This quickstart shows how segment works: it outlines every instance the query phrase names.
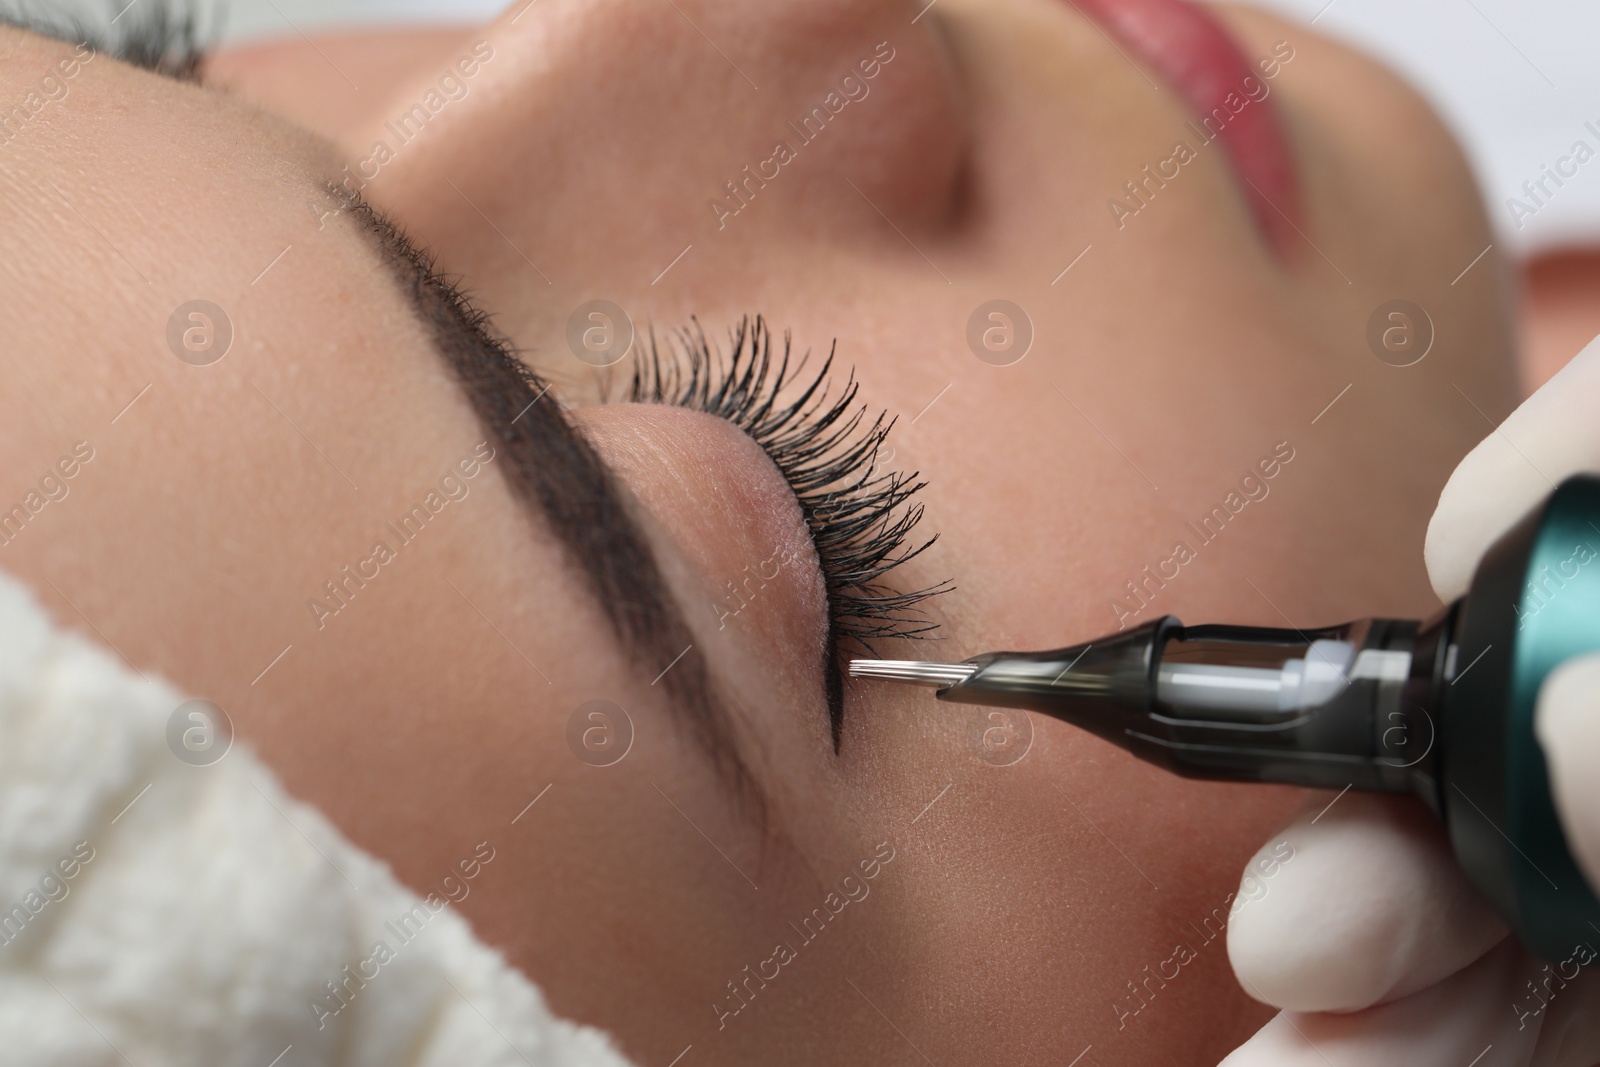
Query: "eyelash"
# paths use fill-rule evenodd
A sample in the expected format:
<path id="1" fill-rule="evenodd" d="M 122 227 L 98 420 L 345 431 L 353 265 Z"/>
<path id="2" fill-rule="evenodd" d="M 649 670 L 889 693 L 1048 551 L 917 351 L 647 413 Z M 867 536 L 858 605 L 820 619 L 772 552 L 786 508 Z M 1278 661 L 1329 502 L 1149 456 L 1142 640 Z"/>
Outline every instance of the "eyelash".
<path id="1" fill-rule="evenodd" d="M 933 545 L 937 535 L 915 544 L 912 537 L 924 509 L 911 499 L 924 485 L 916 476 L 878 470 L 876 457 L 894 421 L 880 412 L 868 425 L 866 406 L 854 406 L 858 386 L 852 370 L 837 397 L 829 399 L 833 349 L 815 374 L 804 378 L 809 352 L 793 361 L 787 334 L 777 353 L 771 329 L 759 318 L 743 320 L 731 333 L 731 354 L 725 356 L 711 346 L 698 322 L 674 334 L 664 355 L 652 332 L 646 353 L 635 359 L 624 397 L 628 402 L 667 403 L 719 416 L 742 429 L 764 449 L 794 490 L 817 552 L 827 592 L 832 649 L 851 644 L 869 653 L 874 640 L 923 637 L 937 627 L 919 609 L 922 602 L 953 587 L 947 581 L 911 592 L 897 592 L 884 583 L 889 573 Z M 779 397 L 788 389 L 799 392 L 781 407 Z"/>

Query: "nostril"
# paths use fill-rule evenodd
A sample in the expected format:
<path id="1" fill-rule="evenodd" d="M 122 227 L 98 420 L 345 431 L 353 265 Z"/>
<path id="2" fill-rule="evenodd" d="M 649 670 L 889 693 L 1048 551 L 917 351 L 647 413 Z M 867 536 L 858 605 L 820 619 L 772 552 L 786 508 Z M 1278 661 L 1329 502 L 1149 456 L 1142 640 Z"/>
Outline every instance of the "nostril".
<path id="1" fill-rule="evenodd" d="M 837 65 L 842 72 L 835 79 L 820 84 L 810 99 L 798 102 L 786 120 L 770 153 L 753 164 L 747 162 L 736 176 L 724 182 L 725 194 L 709 204 L 719 229 L 753 203 L 756 197 L 804 157 L 830 153 L 826 135 L 833 131 L 833 141 L 849 140 L 848 135 L 837 132 L 853 123 L 868 122 L 862 106 L 872 96 L 875 86 L 899 52 L 885 39 L 856 61 Z"/>
<path id="2" fill-rule="evenodd" d="M 965 138 L 954 69 L 939 30 L 938 9 L 919 11 L 926 0 L 763 0 L 759 5 L 732 0 L 679 1 L 683 34 L 675 35 L 673 48 L 740 71 L 720 95 L 704 101 L 720 129 L 707 155 L 717 161 L 703 220 L 722 236 L 735 227 L 749 234 L 775 227 L 835 237 L 882 233 L 898 241 L 885 217 L 903 230 L 928 230 L 946 222 L 960 171 Z"/>
<path id="3" fill-rule="evenodd" d="M 719 154 L 723 162 L 706 220 L 720 233 L 755 216 L 774 215 L 816 231 L 894 233 L 885 220 L 904 230 L 936 228 L 949 219 L 965 146 L 965 131 L 951 63 L 931 17 L 913 21 L 917 13 L 897 4 L 841 6 L 836 19 L 820 20 L 813 6 L 778 3 L 765 7 L 748 49 L 753 59 L 746 69 L 761 86 L 759 101 L 746 101 L 744 129 L 724 141 L 753 147 Z"/>
<path id="4" fill-rule="evenodd" d="M 670 4 L 620 0 L 545 0 L 505 15 L 483 34 L 495 55 L 464 98 L 442 110 L 371 186 L 370 197 L 427 232 L 444 268 L 470 277 L 489 301 L 516 308 L 531 286 L 585 290 L 614 271 L 619 250 L 647 248 L 639 257 L 666 267 L 692 243 L 697 250 L 661 284 L 686 284 L 710 240 L 726 246 L 795 236 L 834 243 L 865 238 L 904 245 L 896 229 L 913 236 L 948 224 L 955 211 L 968 135 L 953 62 L 938 28 L 938 6 L 917 21 L 913 5 L 822 0 L 676 0 Z M 390 135 L 376 125 L 362 144 Z"/>
<path id="5" fill-rule="evenodd" d="M 848 187 L 839 192 L 849 206 L 846 218 L 866 221 L 874 231 L 896 237 L 885 223 L 903 230 L 937 230 L 950 224 L 957 212 L 960 183 L 968 145 L 968 133 L 954 65 L 931 17 L 916 25 L 897 26 L 873 42 L 872 61 L 882 62 L 871 96 L 854 105 L 856 114 L 837 126 L 838 136 L 827 143 L 818 140 L 819 162 Z"/>

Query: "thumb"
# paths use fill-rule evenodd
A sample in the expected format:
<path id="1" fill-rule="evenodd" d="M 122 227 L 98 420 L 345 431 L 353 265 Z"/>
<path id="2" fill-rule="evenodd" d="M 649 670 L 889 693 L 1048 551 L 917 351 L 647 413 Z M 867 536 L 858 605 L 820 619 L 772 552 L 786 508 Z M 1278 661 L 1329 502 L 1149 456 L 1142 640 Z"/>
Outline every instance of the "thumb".
<path id="1" fill-rule="evenodd" d="M 1600 421 L 1593 414 L 1600 401 L 1600 341 L 1598 337 L 1519 407 L 1464 458 L 1447 481 L 1425 537 L 1425 559 L 1435 592 L 1448 603 L 1466 591 L 1479 559 L 1492 543 L 1570 473 L 1600 469 Z"/>
<path id="2" fill-rule="evenodd" d="M 1549 768 L 1552 791 L 1572 853 L 1592 886 L 1600 887 L 1600 654 L 1591 654 L 1565 662 L 1547 677 L 1539 693 L 1534 726 Z"/>
<path id="3" fill-rule="evenodd" d="M 1351 1011 L 1412 994 L 1471 964 L 1505 936 L 1504 926 L 1455 865 L 1440 824 L 1415 800 L 1351 793 L 1333 799 L 1317 795 L 1269 847 L 1279 862 L 1269 883 L 1260 879 L 1253 894 L 1248 873 L 1228 925 L 1227 945 L 1230 962 L 1242 985 L 1256 1000 L 1298 1011 Z M 1273 869 L 1260 865 L 1266 849 L 1252 861 L 1250 871 Z"/>

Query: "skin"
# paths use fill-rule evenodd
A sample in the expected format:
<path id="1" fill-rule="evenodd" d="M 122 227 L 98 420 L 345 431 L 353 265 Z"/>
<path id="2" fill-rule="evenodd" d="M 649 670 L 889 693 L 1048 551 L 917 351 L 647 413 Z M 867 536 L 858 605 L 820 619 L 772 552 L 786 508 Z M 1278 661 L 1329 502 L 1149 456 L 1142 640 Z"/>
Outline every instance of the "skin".
<path id="1" fill-rule="evenodd" d="M 1306 245 L 1280 261 L 1262 242 L 1221 154 L 1205 153 L 1120 232 L 1105 204 L 1142 165 L 1167 155 L 1186 115 L 1069 6 L 1035 0 L 946 0 L 913 25 L 916 6 L 783 0 L 756 5 L 545 1 L 479 31 L 342 38 L 221 57 L 210 71 L 232 100 L 97 60 L 0 158 L 0 269 L 5 275 L 0 501 L 18 499 L 75 440 L 91 440 L 96 458 L 0 557 L 63 624 L 95 632 L 134 665 L 217 702 L 288 786 L 424 893 L 486 839 L 497 851 L 460 907 L 479 933 L 540 983 L 557 1012 L 608 1028 L 637 1062 L 745 1063 L 1064 1063 L 1214 1063 L 1270 1016 L 1233 983 L 1221 939 L 1203 943 L 1193 928 L 1227 903 L 1245 861 L 1302 799 L 1295 791 L 1172 780 L 1090 737 L 1038 718 L 1024 759 L 1000 768 L 979 759 L 985 711 L 936 706 L 925 690 L 852 685 L 838 756 L 822 710 L 822 584 L 787 486 L 754 443 L 712 417 L 646 406 L 595 407 L 596 377 L 565 348 L 568 313 L 598 295 L 667 332 L 697 314 L 713 337 L 756 310 L 813 351 L 837 341 L 869 404 L 900 415 L 891 466 L 921 472 L 933 549 L 896 574 L 902 589 L 951 578 L 958 590 L 932 605 L 943 642 L 879 653 L 955 660 L 987 649 L 1053 647 L 1116 629 L 1112 600 L 1281 441 L 1294 457 L 1139 617 L 1307 626 L 1371 614 L 1424 616 L 1436 607 L 1420 561 L 1424 525 L 1450 468 L 1516 400 L 1503 272 L 1494 253 L 1450 284 L 1490 239 L 1462 159 L 1430 111 L 1382 69 L 1308 32 L 1239 8 L 1223 12 L 1251 57 L 1289 39 L 1296 55 L 1272 84 L 1303 173 Z M 319 631 L 305 603 L 485 436 L 366 245 L 336 215 L 318 219 L 311 173 L 367 156 L 374 138 L 480 39 L 494 57 L 365 190 L 460 274 L 620 473 L 736 722 L 765 810 L 731 795 L 650 681 L 667 665 L 626 657 L 551 534 L 519 508 L 492 462 L 402 556 Z M 719 231 L 705 201 L 883 40 L 895 54 L 860 100 Z M 1425 305 L 1439 336 L 1427 360 L 1398 370 L 1365 349 L 1368 314 L 1397 295 Z M 199 296 L 225 307 L 237 331 L 231 353 L 206 369 L 174 360 L 163 338 L 173 307 Z M 964 341 L 971 309 L 999 295 L 1027 309 L 1037 340 L 1008 368 L 980 363 Z M 626 708 L 636 737 L 622 762 L 600 769 L 576 760 L 565 735 L 574 708 L 598 697 Z M 17 97 L 69 47 L 4 32 L 0 93 Z M 799 950 L 745 1009 L 718 1022 L 728 985 L 782 940 Z M 790 930 L 861 864 L 893 852 L 813 943 Z M 726 584 L 786 546 L 796 559 L 719 629 Z M 1200 950 L 1135 1016 L 1130 990 L 1183 939 Z M 361 55 L 360 100 L 316 86 Z"/>
<path id="2" fill-rule="evenodd" d="M 1534 261 L 1522 276 L 1523 313 L 1519 340 L 1524 388 L 1529 394 L 1543 384 L 1600 333 L 1600 253 L 1563 250 Z"/>

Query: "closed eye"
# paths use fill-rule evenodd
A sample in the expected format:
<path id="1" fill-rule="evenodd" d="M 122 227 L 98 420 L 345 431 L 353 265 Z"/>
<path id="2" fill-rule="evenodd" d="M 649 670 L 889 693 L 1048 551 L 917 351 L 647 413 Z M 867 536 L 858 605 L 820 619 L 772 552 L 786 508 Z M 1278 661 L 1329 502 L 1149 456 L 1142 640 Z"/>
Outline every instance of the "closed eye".
<path id="1" fill-rule="evenodd" d="M 852 373 L 836 396 L 830 397 L 831 352 L 816 372 L 807 376 L 805 355 L 793 360 L 787 336 L 777 352 L 771 330 L 760 317 L 742 322 L 732 333 L 730 354 L 715 352 L 696 323 L 663 349 L 652 337 L 648 352 L 637 360 L 623 399 L 631 402 L 668 403 L 719 416 L 739 427 L 763 448 L 792 488 L 815 546 L 827 594 L 829 620 L 828 661 L 824 666 L 832 741 L 838 750 L 843 718 L 842 653 L 852 648 L 872 654 L 872 641 L 925 636 L 937 627 L 921 610 L 922 601 L 953 588 L 948 581 L 909 592 L 897 591 L 888 579 L 892 571 L 932 546 L 937 536 L 918 541 L 914 535 L 924 509 L 912 499 L 924 485 L 916 476 L 878 468 L 879 451 L 894 422 L 881 413 L 868 422 L 866 407 L 856 405 L 858 386 Z"/>

